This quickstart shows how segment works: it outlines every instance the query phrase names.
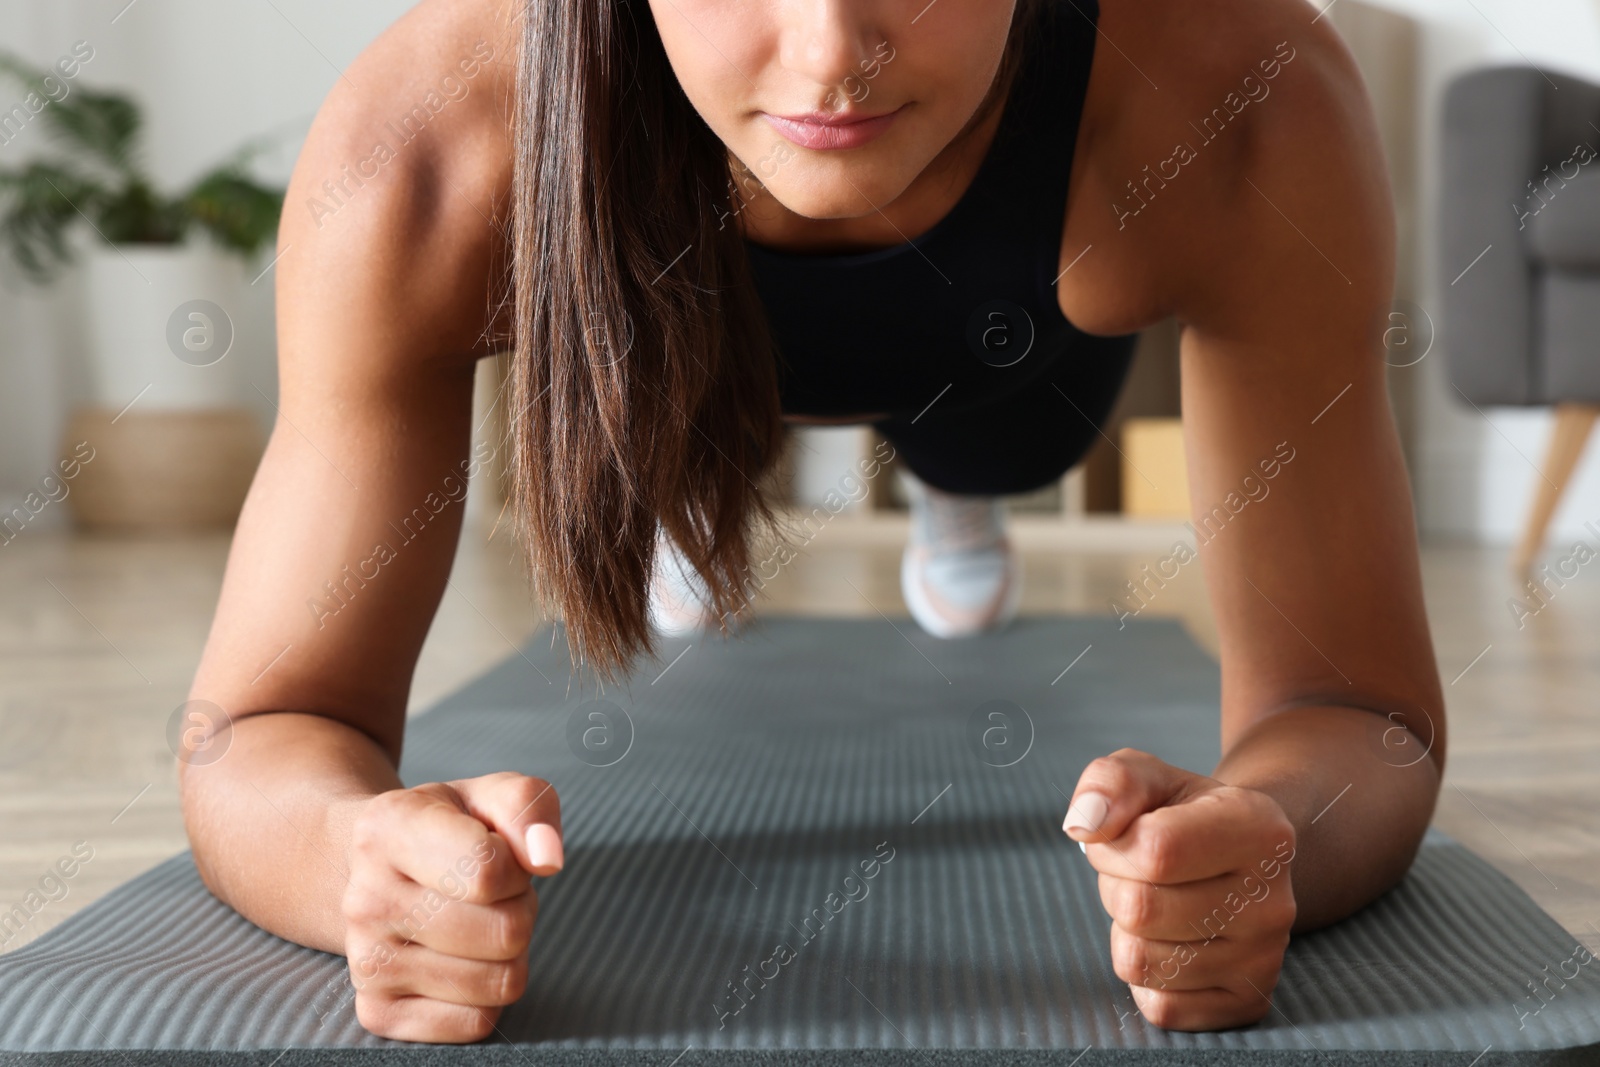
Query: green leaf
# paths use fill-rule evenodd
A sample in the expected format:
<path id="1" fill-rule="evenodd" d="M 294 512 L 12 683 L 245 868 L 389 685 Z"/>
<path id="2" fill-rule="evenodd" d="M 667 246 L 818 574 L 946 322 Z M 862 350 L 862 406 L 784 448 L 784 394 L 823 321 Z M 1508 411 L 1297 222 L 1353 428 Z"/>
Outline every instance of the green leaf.
<path id="1" fill-rule="evenodd" d="M 41 115 L 58 139 L 77 145 L 113 169 L 125 173 L 131 172 L 135 165 L 142 118 L 138 105 L 130 99 L 116 94 L 99 93 L 79 87 L 64 101 L 50 105 Z"/>
<path id="2" fill-rule="evenodd" d="M 142 178 L 136 178 L 114 193 L 107 195 L 98 205 L 95 221 L 102 237 L 113 244 L 176 244 L 183 240 L 188 223 L 182 204 L 162 197 Z"/>
<path id="3" fill-rule="evenodd" d="M 0 71 L 11 75 L 30 90 L 51 101 L 39 114 L 39 121 L 57 139 L 77 146 L 116 171 L 128 173 L 134 165 L 143 119 L 138 105 L 125 94 L 94 91 L 81 85 L 66 83 L 70 89 L 63 98 L 54 100 L 44 84 L 47 71 L 34 67 L 10 53 L 0 53 Z"/>
<path id="4" fill-rule="evenodd" d="M 4 247 L 29 278 L 42 284 L 54 279 L 73 257 L 67 238 L 70 228 L 88 214 L 97 211 L 106 191 L 96 180 L 56 163 L 35 162 L 19 170 L 0 170 L 0 247 Z"/>
<path id="5" fill-rule="evenodd" d="M 230 165 L 201 177 L 183 202 L 187 215 L 208 231 L 220 245 L 249 256 L 270 242 L 277 230 L 285 191 L 261 185 Z"/>
<path id="6" fill-rule="evenodd" d="M 31 279 L 47 283 L 72 259 L 70 230 L 86 220 L 104 241 L 114 244 L 181 244 L 192 225 L 203 227 L 222 247 L 247 256 L 269 243 L 276 232 L 286 191 L 256 182 L 247 173 L 248 166 L 274 139 L 260 138 L 241 147 L 223 164 L 202 177 L 189 191 L 172 199 L 158 191 L 140 166 L 137 152 L 143 120 L 138 105 L 125 94 L 95 91 L 74 83 L 53 95 L 45 90 L 46 72 L 11 54 L 0 51 L 0 75 L 8 75 L 51 101 L 37 116 L 68 156 L 0 172 L 0 252 L 8 253 Z"/>

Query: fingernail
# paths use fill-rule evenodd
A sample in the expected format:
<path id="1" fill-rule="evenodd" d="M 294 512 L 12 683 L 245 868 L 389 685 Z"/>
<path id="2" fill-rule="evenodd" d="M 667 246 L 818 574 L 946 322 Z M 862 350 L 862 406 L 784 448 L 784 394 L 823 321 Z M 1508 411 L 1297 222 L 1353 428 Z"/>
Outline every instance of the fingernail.
<path id="1" fill-rule="evenodd" d="M 548 824 L 534 824 L 527 829 L 526 840 L 530 861 L 536 873 L 554 873 L 562 868 L 564 861 L 564 851 L 561 837 L 554 827 Z"/>
<path id="2" fill-rule="evenodd" d="M 1109 803 L 1105 797 L 1096 792 L 1087 792 L 1078 796 L 1072 804 L 1063 823 L 1063 830 L 1082 829 L 1089 831 L 1097 830 L 1105 820 L 1109 812 Z"/>

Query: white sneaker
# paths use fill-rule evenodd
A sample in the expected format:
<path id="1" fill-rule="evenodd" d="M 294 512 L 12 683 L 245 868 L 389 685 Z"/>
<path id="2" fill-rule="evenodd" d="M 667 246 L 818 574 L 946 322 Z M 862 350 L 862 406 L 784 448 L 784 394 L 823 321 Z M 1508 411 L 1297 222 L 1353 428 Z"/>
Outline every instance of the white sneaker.
<path id="1" fill-rule="evenodd" d="M 901 574 L 903 596 L 912 616 L 927 633 L 940 638 L 965 637 L 1004 626 L 1016 616 L 1021 594 L 1021 562 L 1005 533 L 1003 508 L 998 498 L 949 494 L 933 488 L 908 475 L 901 476 L 911 503 L 911 536 L 903 554 Z"/>
<path id="2" fill-rule="evenodd" d="M 654 629 L 665 636 L 674 637 L 692 634 L 715 624 L 703 581 L 667 534 L 658 528 L 655 566 L 650 589 L 649 616 Z"/>

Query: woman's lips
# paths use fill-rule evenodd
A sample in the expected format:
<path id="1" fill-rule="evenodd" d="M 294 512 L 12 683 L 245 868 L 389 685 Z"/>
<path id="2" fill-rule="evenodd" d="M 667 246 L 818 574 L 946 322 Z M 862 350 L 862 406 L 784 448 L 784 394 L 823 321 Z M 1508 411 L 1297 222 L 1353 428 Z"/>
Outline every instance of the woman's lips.
<path id="1" fill-rule="evenodd" d="M 869 143 L 887 130 L 902 109 L 877 116 L 856 117 L 815 113 L 807 115 L 781 116 L 763 112 L 762 116 L 777 132 L 796 145 L 815 150 L 836 150 L 856 148 Z"/>

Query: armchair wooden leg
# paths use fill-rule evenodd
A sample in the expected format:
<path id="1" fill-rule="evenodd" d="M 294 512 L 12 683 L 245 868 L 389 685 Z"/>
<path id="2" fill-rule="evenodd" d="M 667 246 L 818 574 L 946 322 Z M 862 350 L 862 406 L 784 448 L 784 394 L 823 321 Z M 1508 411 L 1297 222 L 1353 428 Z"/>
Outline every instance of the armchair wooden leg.
<path id="1" fill-rule="evenodd" d="M 1527 576 L 1535 559 L 1543 549 L 1548 525 L 1561 499 L 1562 494 L 1580 457 L 1600 410 L 1600 405 L 1576 404 L 1560 404 L 1555 407 L 1555 420 L 1541 477 L 1536 486 L 1536 496 L 1526 524 L 1524 535 L 1512 558 L 1512 568 L 1519 579 Z"/>

